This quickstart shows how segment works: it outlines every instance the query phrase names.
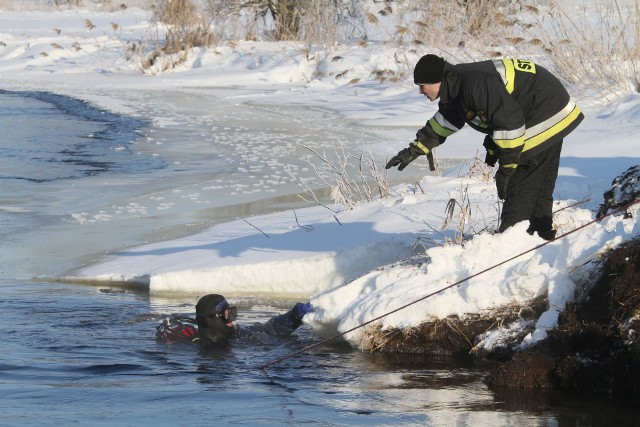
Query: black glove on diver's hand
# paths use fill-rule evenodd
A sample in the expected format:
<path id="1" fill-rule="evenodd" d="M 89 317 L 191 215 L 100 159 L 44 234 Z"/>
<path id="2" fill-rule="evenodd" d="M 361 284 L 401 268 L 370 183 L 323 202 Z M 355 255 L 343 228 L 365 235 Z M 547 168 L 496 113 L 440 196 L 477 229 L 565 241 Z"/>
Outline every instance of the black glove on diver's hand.
<path id="1" fill-rule="evenodd" d="M 386 165 L 384 169 L 389 169 L 393 167 L 398 166 L 398 170 L 401 171 L 410 163 L 421 155 L 427 154 L 412 142 L 408 148 L 401 150 L 396 156 L 392 157 Z"/>
<path id="2" fill-rule="evenodd" d="M 308 313 L 315 311 L 313 305 L 309 302 L 304 303 L 300 302 L 295 305 L 295 311 L 297 315 L 301 318 Z"/>

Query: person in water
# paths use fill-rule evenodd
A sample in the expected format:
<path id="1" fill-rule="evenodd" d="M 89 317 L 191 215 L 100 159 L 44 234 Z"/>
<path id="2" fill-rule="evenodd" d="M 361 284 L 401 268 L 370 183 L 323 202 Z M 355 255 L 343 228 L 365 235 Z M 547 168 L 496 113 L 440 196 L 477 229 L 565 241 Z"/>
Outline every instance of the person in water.
<path id="1" fill-rule="evenodd" d="M 217 294 L 210 294 L 201 297 L 196 305 L 196 315 L 195 319 L 186 316 L 174 315 L 164 319 L 162 323 L 156 327 L 156 339 L 163 342 L 190 341 L 205 343 L 224 343 L 233 338 L 237 338 L 255 333 L 263 333 L 269 335 L 281 337 L 289 336 L 301 325 L 304 315 L 314 310 L 310 302 L 296 304 L 287 312 L 273 317 L 264 323 L 256 323 L 248 327 L 241 327 L 233 323 L 237 317 L 237 307 L 230 306 L 224 296 Z"/>

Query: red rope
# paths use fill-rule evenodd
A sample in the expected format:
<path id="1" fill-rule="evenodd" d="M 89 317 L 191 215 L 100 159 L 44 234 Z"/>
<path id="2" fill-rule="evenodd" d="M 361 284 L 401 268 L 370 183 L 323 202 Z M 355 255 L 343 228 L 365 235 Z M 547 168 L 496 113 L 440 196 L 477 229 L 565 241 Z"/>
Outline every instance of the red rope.
<path id="1" fill-rule="evenodd" d="M 348 330 L 335 335 L 322 341 L 304 347 L 299 350 L 265 364 L 261 366 L 261 370 L 269 367 L 325 344 L 349 333 L 380 320 L 385 317 L 431 297 L 461 284 L 527 254 L 543 247 L 554 241 L 556 241 L 596 223 L 601 221 L 606 218 L 626 210 L 630 207 L 640 202 L 640 199 L 638 199 L 589 222 L 556 237 L 554 240 L 546 241 L 530 249 L 466 277 L 458 281 L 404 305 L 370 320 L 356 326 Z"/>

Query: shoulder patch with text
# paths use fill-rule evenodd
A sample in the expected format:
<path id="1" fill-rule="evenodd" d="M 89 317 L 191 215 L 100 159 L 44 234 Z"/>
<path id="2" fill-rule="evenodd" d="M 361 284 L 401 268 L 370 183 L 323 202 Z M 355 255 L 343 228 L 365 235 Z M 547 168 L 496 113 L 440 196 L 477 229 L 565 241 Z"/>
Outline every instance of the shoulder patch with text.
<path id="1" fill-rule="evenodd" d="M 519 71 L 532 73 L 536 74 L 535 65 L 532 61 L 516 59 L 512 62 L 514 63 L 514 68 Z"/>

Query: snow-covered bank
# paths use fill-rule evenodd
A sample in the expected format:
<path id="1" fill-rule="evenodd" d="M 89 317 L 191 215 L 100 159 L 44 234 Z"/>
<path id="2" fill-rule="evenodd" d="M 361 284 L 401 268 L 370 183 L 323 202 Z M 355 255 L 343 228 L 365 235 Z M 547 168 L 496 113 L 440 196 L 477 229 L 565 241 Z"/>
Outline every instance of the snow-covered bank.
<path id="1" fill-rule="evenodd" d="M 154 244 L 131 250 L 109 261 L 82 270 L 77 274 L 83 277 L 107 280 L 130 280 L 140 277 L 150 277 L 149 289 L 151 293 L 201 293 L 212 289 L 212 282 L 218 291 L 227 294 L 268 293 L 310 295 L 353 279 L 375 268 L 409 256 L 443 237 L 454 238 L 454 231 L 440 231 L 447 202 L 459 191 L 460 181 L 456 178 L 427 177 L 422 182 L 430 190 L 426 196 L 417 185 L 397 188 L 403 195 L 395 198 L 385 199 L 362 206 L 355 210 L 344 210 L 334 213 L 321 206 L 271 214 L 217 225 L 204 232 L 178 240 Z M 492 189 L 491 184 L 468 180 L 479 198 L 487 198 Z M 489 211 L 489 204 L 485 203 L 482 208 Z"/>
<path id="2" fill-rule="evenodd" d="M 327 336 L 350 329 L 456 282 L 463 281 L 460 285 L 384 318 L 381 323 L 383 327 L 413 327 L 426 319 L 481 312 L 504 305 L 547 295 L 550 308 L 538 321 L 535 332 L 524 341 L 525 345 L 544 338 L 546 329 L 554 326 L 559 312 L 574 297 L 575 283 L 586 272 L 579 268 L 607 250 L 640 233 L 640 226 L 634 218 L 610 217 L 467 281 L 468 277 L 544 243 L 541 239 L 526 233 L 527 223 L 522 223 L 500 235 L 478 234 L 463 245 L 442 243 L 455 239 L 455 227 L 440 231 L 447 202 L 459 196 L 460 186 L 464 186 L 474 213 L 473 228 L 479 230 L 495 222 L 495 202 L 492 185 L 467 178 L 432 178 L 424 178 L 419 186 L 427 194 L 416 194 L 418 186 L 400 186 L 396 196 L 333 215 L 319 207 L 249 218 L 219 225 L 195 236 L 136 248 L 116 255 L 112 259 L 77 272 L 80 277 L 107 281 L 130 280 L 136 277 L 148 277 L 151 294 L 181 293 L 201 295 L 208 292 L 219 292 L 230 296 L 263 295 L 296 297 L 309 295 L 317 310 L 304 319 L 320 334 Z M 575 199 L 557 202 L 555 222 L 561 235 L 595 219 L 594 211 L 574 205 Z M 390 262 L 404 258 L 427 247 L 426 255 L 388 266 Z M 354 345 L 358 346 L 363 332 L 361 328 L 345 337 Z M 497 340 L 497 336 L 488 336 L 486 345 Z"/>
<path id="3" fill-rule="evenodd" d="M 492 181 L 469 172 L 476 151 L 481 147 L 481 136 L 465 129 L 435 151 L 439 157 L 466 159 L 465 165 L 445 171 L 442 177 L 425 177 L 418 182 L 394 187 L 392 196 L 348 210 L 333 206 L 337 213 L 318 207 L 242 219 L 215 226 L 199 234 L 122 251 L 75 273 L 80 280 L 139 281 L 152 295 L 222 293 L 230 297 L 242 295 L 309 296 L 317 311 L 305 319 L 322 335 L 344 331 L 540 244 L 541 239 L 526 235 L 524 223 L 499 236 L 480 232 L 494 230 L 500 208 Z M 144 100 L 124 101 L 109 93 L 109 89 L 144 88 L 151 93 L 171 88 L 177 94 L 203 87 L 232 102 L 289 106 L 282 114 L 295 115 L 295 107 L 302 105 L 331 109 L 352 120 L 374 127 L 389 138 L 370 147 L 380 156 L 394 154 L 408 143 L 436 107 L 423 101 L 409 82 L 379 84 L 370 73 L 385 66 L 392 55 L 380 46 L 339 48 L 342 61 L 325 63 L 336 72 L 348 61 L 363 67 L 355 67 L 351 76 L 363 79 L 351 85 L 332 77 L 312 78 L 319 64 L 308 60 L 296 43 L 244 42 L 233 48 L 191 50 L 188 61 L 170 73 L 153 76 L 140 74 L 134 62 L 124 60 L 128 40 L 135 40 L 148 29 L 147 15 L 141 11 L 91 14 L 70 11 L 55 13 L 3 14 L 0 18 L 0 76 L 6 89 L 48 90 L 76 96 L 117 111 L 144 115 Z M 552 243 L 531 254 L 383 319 L 384 326 L 413 326 L 428 318 L 481 311 L 499 305 L 547 294 L 551 308 L 539 319 L 536 330 L 524 344 L 539 340 L 554 323 L 565 302 L 573 297 L 575 268 L 607 249 L 629 239 L 640 231 L 635 220 L 615 217 Z M 556 193 L 556 210 L 588 198 L 592 201 L 559 211 L 554 221 L 561 234 L 593 219 L 594 211 L 614 176 L 640 161 L 638 145 L 640 97 L 636 94 L 609 108 L 587 110 L 587 119 L 565 142 Z M 425 262 L 395 265 L 375 270 L 426 249 Z M 174 105 L 170 104 L 165 116 L 150 119 L 179 126 L 171 116 Z M 463 230 L 470 239 L 464 246 L 448 244 Z M 251 156 L 268 157 L 271 153 L 252 146 Z M 360 329 L 347 337 L 355 345 L 359 345 Z M 448 217 L 447 206 L 454 198 L 452 217 Z M 116 18 L 120 23 L 117 30 L 109 23 Z M 89 17 L 95 28 L 84 27 Z M 580 93 L 573 96 L 581 104 Z"/>

